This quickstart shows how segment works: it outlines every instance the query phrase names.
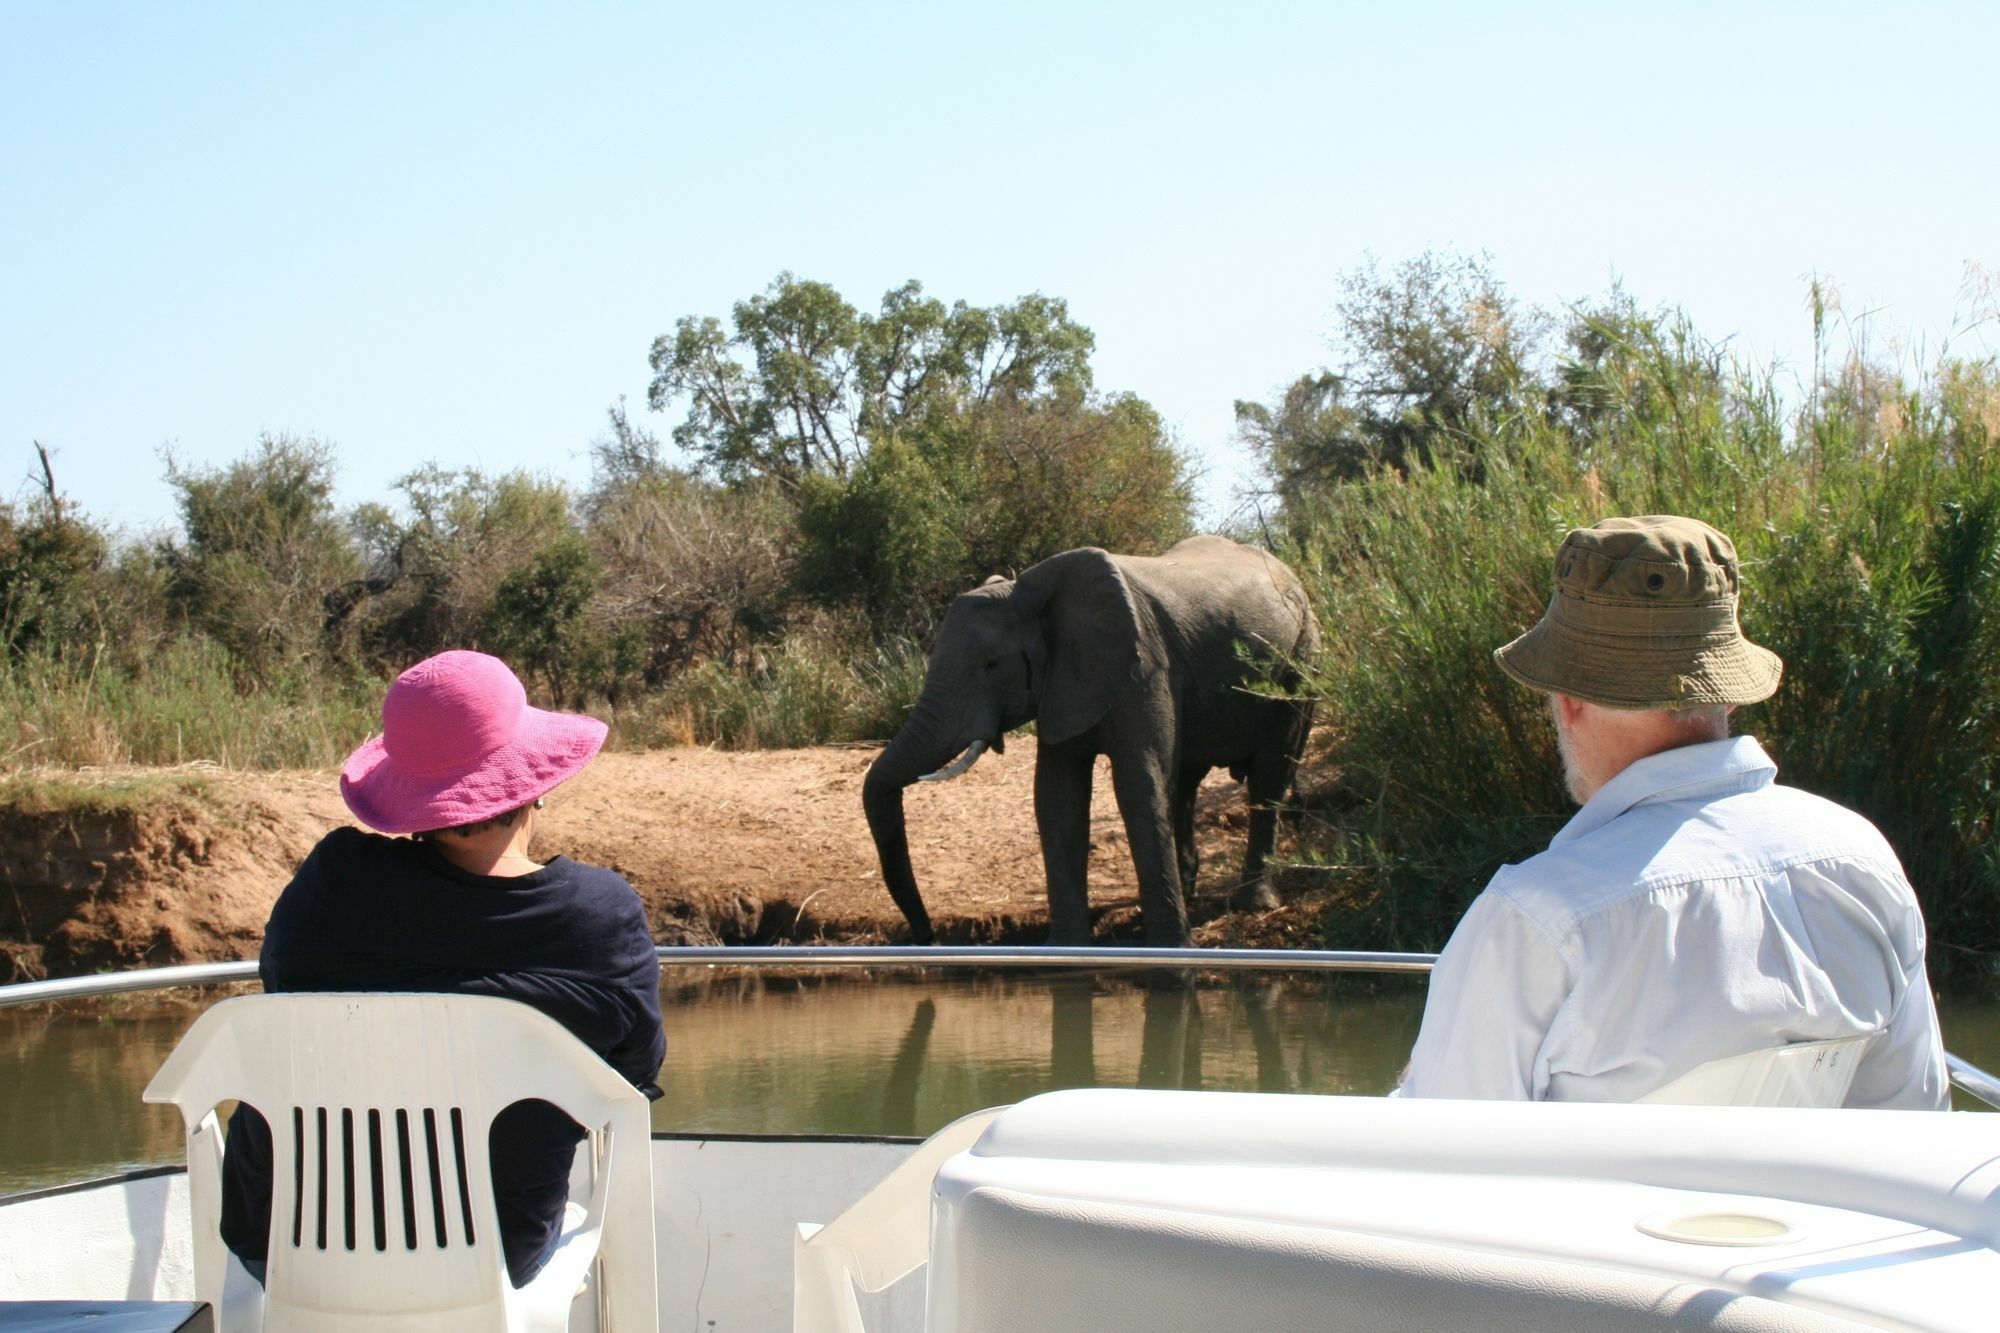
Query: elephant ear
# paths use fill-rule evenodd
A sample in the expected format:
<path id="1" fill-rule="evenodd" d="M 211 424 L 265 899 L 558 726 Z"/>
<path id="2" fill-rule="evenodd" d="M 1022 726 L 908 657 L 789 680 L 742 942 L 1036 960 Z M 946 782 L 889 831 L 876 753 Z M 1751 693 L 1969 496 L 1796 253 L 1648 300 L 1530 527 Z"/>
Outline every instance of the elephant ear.
<path id="1" fill-rule="evenodd" d="M 1044 628 L 1046 651 L 1035 685 L 1039 738 L 1047 744 L 1072 738 L 1100 721 L 1120 692 L 1130 689 L 1142 666 L 1139 613 L 1123 574 L 1104 550 L 1088 547 L 1065 552 L 1032 566 L 1017 578 L 1015 592 L 1025 614 L 1037 616 Z"/>

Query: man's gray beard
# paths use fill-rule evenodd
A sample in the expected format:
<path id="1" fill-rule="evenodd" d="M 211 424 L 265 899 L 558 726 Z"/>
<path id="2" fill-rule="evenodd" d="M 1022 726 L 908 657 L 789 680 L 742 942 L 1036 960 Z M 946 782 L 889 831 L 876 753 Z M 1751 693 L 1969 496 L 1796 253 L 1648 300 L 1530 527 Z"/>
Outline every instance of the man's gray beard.
<path id="1" fill-rule="evenodd" d="M 1570 733 L 1561 720 L 1558 707 L 1552 704 L 1552 710 L 1566 790 L 1573 800 L 1580 806 L 1587 803 L 1588 796 L 1582 789 L 1579 767 Z"/>

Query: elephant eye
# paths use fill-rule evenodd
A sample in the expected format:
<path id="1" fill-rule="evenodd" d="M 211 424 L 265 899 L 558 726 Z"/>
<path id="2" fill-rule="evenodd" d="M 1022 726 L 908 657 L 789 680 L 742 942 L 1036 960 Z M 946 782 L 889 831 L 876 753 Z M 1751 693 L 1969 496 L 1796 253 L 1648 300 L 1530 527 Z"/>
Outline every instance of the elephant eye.
<path id="1" fill-rule="evenodd" d="M 997 670 L 1001 664 L 1000 659 L 994 658 L 984 663 L 984 669 L 988 672 L 992 672 Z"/>

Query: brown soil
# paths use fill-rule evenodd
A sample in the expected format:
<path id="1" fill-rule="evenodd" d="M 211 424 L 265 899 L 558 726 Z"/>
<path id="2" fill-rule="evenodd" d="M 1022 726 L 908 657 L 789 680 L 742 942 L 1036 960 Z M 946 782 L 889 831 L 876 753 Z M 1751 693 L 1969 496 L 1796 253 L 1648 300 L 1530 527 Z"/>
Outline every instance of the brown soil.
<path id="1" fill-rule="evenodd" d="M 552 799 L 536 849 L 615 868 L 634 884 L 661 943 L 902 943 L 908 932 L 884 889 L 860 805 L 861 784 L 875 747 L 830 747 L 797 751 L 725 752 L 697 748 L 605 755 Z M 302 856 L 328 828 L 350 821 L 330 772 L 243 773 L 209 770 L 195 786 L 133 812 L 98 814 L 17 804 L 0 813 L 0 909 L 0 980 L 101 969 L 254 956 L 271 903 Z M 913 861 L 940 938 L 947 942 L 1039 942 L 1046 927 L 1043 875 L 1032 815 L 1033 741 L 1023 738 L 952 783 L 918 785 L 906 797 Z M 1241 786 L 1218 771 L 1202 789 L 1196 829 L 1205 868 L 1192 908 L 1198 944 L 1311 944 L 1319 902 L 1291 902 L 1271 913 L 1228 914 L 1222 897 L 1240 866 L 1247 821 Z M 1105 941 L 1139 938 L 1136 884 L 1105 761 L 1100 762 L 1092 819 L 1091 902 L 1096 934 Z"/>

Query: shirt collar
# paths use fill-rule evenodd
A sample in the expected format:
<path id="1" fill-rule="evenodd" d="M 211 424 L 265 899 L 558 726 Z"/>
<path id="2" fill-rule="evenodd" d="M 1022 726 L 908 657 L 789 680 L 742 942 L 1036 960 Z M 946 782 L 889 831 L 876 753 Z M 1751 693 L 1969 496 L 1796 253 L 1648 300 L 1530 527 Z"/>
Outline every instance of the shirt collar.
<path id="1" fill-rule="evenodd" d="M 1550 841 L 1552 847 L 1580 838 L 1639 805 L 1698 796 L 1710 797 L 1767 786 L 1775 777 L 1776 766 L 1753 737 L 1742 736 L 1669 749 L 1634 761 L 1605 784 Z"/>

